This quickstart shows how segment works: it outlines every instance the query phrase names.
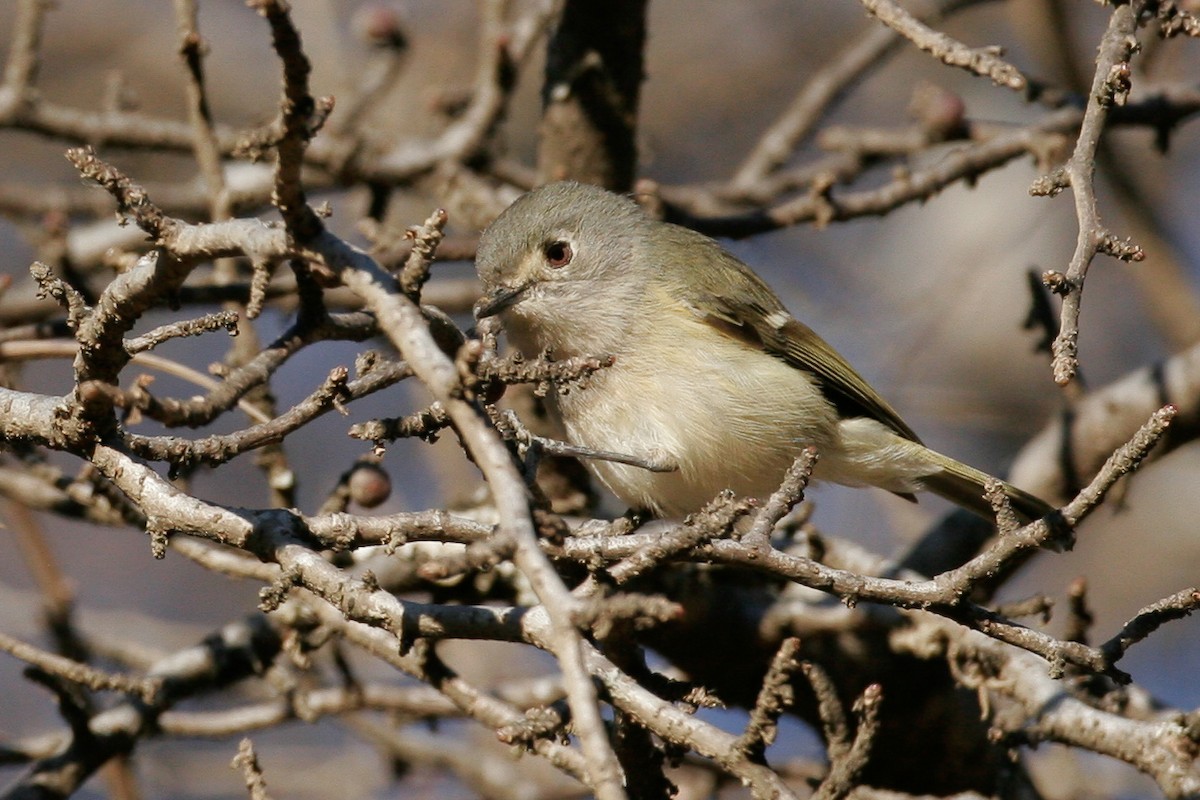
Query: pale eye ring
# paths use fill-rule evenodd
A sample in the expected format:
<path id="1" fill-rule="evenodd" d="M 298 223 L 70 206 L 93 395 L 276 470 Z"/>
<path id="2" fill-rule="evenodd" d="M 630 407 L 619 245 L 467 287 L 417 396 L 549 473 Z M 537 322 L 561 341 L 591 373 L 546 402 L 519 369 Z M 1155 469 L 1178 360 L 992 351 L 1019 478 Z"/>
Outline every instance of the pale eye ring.
<path id="1" fill-rule="evenodd" d="M 553 268 L 561 268 L 567 266 L 571 261 L 573 257 L 573 251 L 570 243 L 562 240 L 555 240 L 546 244 L 543 251 L 548 265 Z"/>

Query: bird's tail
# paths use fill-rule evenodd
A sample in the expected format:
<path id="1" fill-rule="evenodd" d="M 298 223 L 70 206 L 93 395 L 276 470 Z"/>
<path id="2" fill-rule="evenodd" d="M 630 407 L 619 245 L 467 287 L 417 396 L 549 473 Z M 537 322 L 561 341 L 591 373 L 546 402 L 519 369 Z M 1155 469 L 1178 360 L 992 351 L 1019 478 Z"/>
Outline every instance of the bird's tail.
<path id="1" fill-rule="evenodd" d="M 924 488 L 952 502 L 989 520 L 994 520 L 995 513 L 985 495 L 987 482 L 995 479 L 986 473 L 931 450 L 929 450 L 940 470 L 922 477 L 921 482 Z M 1054 510 L 1050 505 L 1039 498 L 1006 482 L 999 481 L 1016 515 L 1024 524 L 1043 518 Z"/>

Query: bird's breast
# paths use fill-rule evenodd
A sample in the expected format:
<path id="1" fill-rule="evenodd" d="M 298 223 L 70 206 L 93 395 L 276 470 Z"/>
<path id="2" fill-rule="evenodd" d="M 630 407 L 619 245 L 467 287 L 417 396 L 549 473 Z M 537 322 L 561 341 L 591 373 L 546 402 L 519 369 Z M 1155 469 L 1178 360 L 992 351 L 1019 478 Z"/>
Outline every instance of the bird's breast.
<path id="1" fill-rule="evenodd" d="M 673 464 L 677 469 L 663 473 L 608 461 L 590 460 L 588 466 L 612 492 L 628 505 L 678 517 L 697 510 L 726 488 L 746 497 L 770 494 L 803 446 L 811 444 L 826 452 L 836 448 L 838 416 L 807 374 L 762 351 L 755 350 L 698 321 L 691 328 L 666 337 L 654 336 L 618 356 L 615 365 L 592 375 L 585 387 L 552 397 L 552 410 L 558 415 L 571 442 L 592 449 L 613 451 L 651 462 Z"/>

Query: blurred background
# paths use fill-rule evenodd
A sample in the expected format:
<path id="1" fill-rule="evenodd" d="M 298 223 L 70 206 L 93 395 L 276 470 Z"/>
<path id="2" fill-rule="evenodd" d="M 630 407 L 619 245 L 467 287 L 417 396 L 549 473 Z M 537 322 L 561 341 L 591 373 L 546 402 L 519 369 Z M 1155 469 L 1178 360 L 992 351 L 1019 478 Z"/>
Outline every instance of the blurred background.
<path id="1" fill-rule="evenodd" d="M 1027 190 L 1040 171 L 1028 158 L 889 215 L 820 228 L 805 225 L 728 245 L 772 283 L 791 310 L 830 341 L 893 403 L 930 446 L 994 473 L 1003 473 L 1020 446 L 1063 408 L 1045 355 L 1034 351 L 1041 332 L 1023 329 L 1030 304 L 1027 271 L 1065 270 L 1078 231 L 1071 197 L 1033 198 Z M 657 0 L 651 3 L 646 74 L 640 112 L 641 175 L 668 185 L 725 180 L 815 70 L 871 24 L 858 2 Z M 1061 601 L 1073 577 L 1087 576 L 1097 639 L 1106 638 L 1140 607 L 1195 582 L 1200 549 L 1194 522 L 1200 512 L 1200 450 L 1191 444 L 1127 480 L 1120 503 L 1109 503 L 1083 527 L 1075 552 L 1037 558 L 1005 592 L 1008 600 L 1039 592 Z M 1083 376 L 1092 388 L 1171 355 L 1184 343 L 1156 322 L 1146 288 L 1166 260 L 1198 283 L 1200 126 L 1182 125 L 1165 158 L 1154 152 L 1150 130 L 1121 131 L 1109 137 L 1114 159 L 1134 174 L 1143 208 L 1172 250 L 1150 250 L 1140 265 L 1097 259 L 1086 286 L 1080 350 Z M 165 651 L 187 645 L 255 605 L 257 587 L 216 576 L 174 554 L 155 562 L 144 535 L 38 517 L 75 592 L 83 630 Z M 157 116 L 186 117 L 174 12 L 160 0 L 59 0 L 48 19 L 39 84 L 55 103 L 97 111 L 108 96 Z M 400 138 L 439 131 L 438 99 L 470 86 L 477 57 L 479 25 L 476 3 L 412 0 L 397 3 L 412 50 L 395 90 L 369 111 L 373 129 Z M 205 64 L 214 117 L 235 128 L 268 122 L 275 114 L 280 79 L 265 23 L 239 1 L 200 2 L 200 28 L 210 47 Z M 362 796 L 392 796 L 387 767 L 331 720 L 291 725 L 255 737 L 271 788 L 283 797 Z M 914 88 L 928 82 L 961 96 L 971 119 L 1018 125 L 1037 114 L 1015 94 L 945 66 L 908 46 L 852 90 L 825 125 L 902 126 Z M 287 450 L 300 475 L 299 505 L 313 513 L 343 471 L 370 446 L 345 435 L 351 423 L 415 410 L 422 401 L 400 386 L 351 405 L 349 418 L 329 414 L 288 440 Z M 934 498 L 913 507 L 881 492 L 822 486 L 811 493 L 818 528 L 884 553 L 900 552 L 947 509 Z M 971 46 L 998 45 L 1028 74 L 1065 83 L 1064 60 L 1044 35 L 1041 0 L 982 3 L 941 26 Z M 313 64 L 313 93 L 343 96 L 354 87 L 371 57 L 353 22 L 364 4 L 341 0 L 293 0 L 294 16 Z M 138 770 L 147 797 L 237 795 L 241 777 L 226 768 L 234 742 L 150 742 L 138 750 Z M 475 490 L 476 473 L 459 458 L 431 458 L 428 446 L 400 441 L 390 446 L 383 465 L 393 476 L 394 494 L 379 513 L 435 507 Z M 1200 704 L 1193 668 L 1200 656 L 1200 628 L 1191 620 L 1171 624 L 1132 652 L 1122 666 L 1168 705 L 1189 709 Z M 0 128 L 0 183 L 43 193 L 81 185 L 60 141 Z M 22 664 L 0 655 L 0 738 L 32 736 L 60 726 L 51 697 L 21 679 Z M 0 630 L 35 641 L 41 634 L 38 593 L 14 542 L 0 529 Z M 310 348 L 290 363 L 274 385 L 282 409 L 303 398 L 335 365 L 351 363 L 359 347 L 341 342 Z M 541 72 L 540 55 L 523 74 L 502 136 L 512 158 L 534 162 Z M 228 504 L 263 505 L 268 494 L 249 456 L 194 479 L 197 494 Z M 100 154 L 146 184 L 195 178 L 192 158 L 100 147 Z M 0 270 L 25 292 L 39 230 L 27 220 L 0 217 Z M 1064 3 L 1074 48 L 1069 58 L 1086 79 L 1108 14 L 1094 3 Z M 520 668 L 550 668 L 524 649 L 495 645 L 496 657 L 454 663 L 485 686 Z M 1131 796 L 1153 795 L 1129 769 L 1098 759 L 1081 767 L 1046 747 L 1039 756 L 1051 772 L 1104 771 Z M 1198 75 L 1195 48 L 1175 40 L 1146 55 L 1156 81 Z M 362 243 L 356 225 L 369 202 L 364 192 L 328 192 L 334 231 Z M 163 352 L 204 372 L 228 345 L 217 335 L 171 342 Z M 24 373 L 23 387 L 60 394 L 70 386 L 69 361 Z M 1102 219 L 1121 236 L 1138 234 L 1103 179 L 1098 184 Z M 416 225 L 439 203 L 437 197 L 404 192 L 389 213 Z M 285 314 L 270 309 L 255 323 L 265 343 L 287 326 Z M 0 3 L 0 57 L 7 51 L 16 3 Z M 434 279 L 472 277 L 469 262 L 435 265 Z M 429 777 L 428 796 L 467 797 L 471 792 Z M 189 396 L 195 389 L 163 375 L 155 393 Z M 451 234 L 474 235 L 478 228 L 451 218 Z M 891 176 L 867 175 L 866 187 Z M 94 781 L 86 797 L 104 794 Z"/>

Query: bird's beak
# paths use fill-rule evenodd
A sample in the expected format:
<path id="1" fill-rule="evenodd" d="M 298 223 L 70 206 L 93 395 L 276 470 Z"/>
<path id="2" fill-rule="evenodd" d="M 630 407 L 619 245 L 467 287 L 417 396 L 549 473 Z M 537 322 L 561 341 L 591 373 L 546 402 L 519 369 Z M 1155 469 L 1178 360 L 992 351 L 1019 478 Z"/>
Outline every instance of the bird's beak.
<path id="1" fill-rule="evenodd" d="M 515 287 L 500 286 L 485 294 L 475 303 L 473 310 L 475 318 L 479 319 L 494 316 L 510 308 L 520 302 L 529 288 L 528 284 Z"/>

